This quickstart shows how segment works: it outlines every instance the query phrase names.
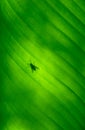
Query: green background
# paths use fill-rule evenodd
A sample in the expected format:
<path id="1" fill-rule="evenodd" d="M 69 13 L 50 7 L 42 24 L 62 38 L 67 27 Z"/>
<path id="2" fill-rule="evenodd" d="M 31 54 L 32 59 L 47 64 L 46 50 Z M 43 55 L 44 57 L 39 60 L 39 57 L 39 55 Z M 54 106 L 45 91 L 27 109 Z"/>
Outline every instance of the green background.
<path id="1" fill-rule="evenodd" d="M 0 130 L 85 130 L 85 0 L 0 0 Z M 39 67 L 35 72 L 32 72 L 30 65 L 30 62 Z"/>

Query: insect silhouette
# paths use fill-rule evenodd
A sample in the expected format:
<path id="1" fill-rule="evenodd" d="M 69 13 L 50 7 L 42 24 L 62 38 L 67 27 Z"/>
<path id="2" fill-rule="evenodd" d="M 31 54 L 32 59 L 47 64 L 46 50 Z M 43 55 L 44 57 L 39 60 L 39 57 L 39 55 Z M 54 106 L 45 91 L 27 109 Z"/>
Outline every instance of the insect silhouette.
<path id="1" fill-rule="evenodd" d="M 37 70 L 38 69 L 40 69 L 32 63 L 31 63 L 29 64 L 32 71 L 33 72 Z"/>

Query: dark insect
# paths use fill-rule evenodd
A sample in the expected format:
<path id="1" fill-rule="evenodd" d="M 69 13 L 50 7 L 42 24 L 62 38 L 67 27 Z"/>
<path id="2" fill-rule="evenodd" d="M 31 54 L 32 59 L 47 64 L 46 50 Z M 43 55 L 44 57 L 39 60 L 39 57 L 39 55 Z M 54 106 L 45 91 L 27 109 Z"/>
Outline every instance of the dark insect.
<path id="1" fill-rule="evenodd" d="M 32 69 L 32 72 L 37 71 L 35 70 L 40 69 L 38 67 L 31 63 L 29 64 L 31 69 Z"/>

